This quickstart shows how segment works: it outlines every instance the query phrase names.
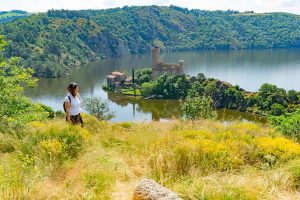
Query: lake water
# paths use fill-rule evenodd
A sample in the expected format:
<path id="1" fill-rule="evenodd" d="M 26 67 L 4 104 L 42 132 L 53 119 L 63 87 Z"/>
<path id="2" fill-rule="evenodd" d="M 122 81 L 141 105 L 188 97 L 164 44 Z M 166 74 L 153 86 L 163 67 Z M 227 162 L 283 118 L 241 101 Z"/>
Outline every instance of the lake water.
<path id="1" fill-rule="evenodd" d="M 249 50 L 227 51 L 200 51 L 178 52 L 166 52 L 161 54 L 161 61 L 168 63 L 176 63 L 181 59 L 185 60 L 185 73 L 191 75 L 196 75 L 201 72 L 207 76 L 226 81 L 232 84 L 236 84 L 249 91 L 257 91 L 263 83 L 269 83 L 274 84 L 287 90 L 291 89 L 300 90 L 300 49 L 274 49 L 272 50 Z M 180 116 L 179 102 L 174 100 L 144 100 L 141 98 L 124 96 L 119 94 L 109 93 L 103 91 L 101 86 L 106 82 L 106 75 L 115 70 L 126 71 L 130 73 L 133 67 L 137 69 L 151 66 L 151 54 L 142 54 L 109 59 L 89 64 L 88 66 L 83 68 L 74 70 L 69 76 L 52 79 L 40 79 L 36 88 L 26 90 L 25 94 L 32 99 L 50 106 L 55 110 L 62 110 L 62 103 L 66 94 L 66 87 L 72 80 L 80 85 L 80 93 L 81 97 L 97 96 L 102 98 L 108 100 L 110 108 L 117 116 L 111 121 L 129 121 L 162 120 Z M 255 121 L 260 121 L 259 117 L 248 114 L 230 110 L 219 110 L 219 118 L 224 120 L 237 119 Z"/>

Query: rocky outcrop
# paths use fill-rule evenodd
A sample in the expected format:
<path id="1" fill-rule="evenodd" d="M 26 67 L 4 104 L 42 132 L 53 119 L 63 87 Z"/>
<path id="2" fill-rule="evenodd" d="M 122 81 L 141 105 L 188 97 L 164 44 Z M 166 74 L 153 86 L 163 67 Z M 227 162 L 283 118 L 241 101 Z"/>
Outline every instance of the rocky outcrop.
<path id="1" fill-rule="evenodd" d="M 160 185 L 154 181 L 150 179 L 143 179 L 136 188 L 134 194 L 133 199 L 131 200 L 181 200 L 178 195 L 174 192 Z"/>

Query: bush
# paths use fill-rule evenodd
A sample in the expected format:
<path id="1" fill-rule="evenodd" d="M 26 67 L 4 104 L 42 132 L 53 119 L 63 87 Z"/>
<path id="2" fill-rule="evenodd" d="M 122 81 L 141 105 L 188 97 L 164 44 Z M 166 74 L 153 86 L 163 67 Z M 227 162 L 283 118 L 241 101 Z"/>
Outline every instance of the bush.
<path id="1" fill-rule="evenodd" d="M 109 120 L 113 118 L 114 116 L 114 114 L 109 110 L 108 103 L 102 100 L 101 98 L 97 97 L 93 97 L 89 98 L 85 98 L 83 101 L 83 105 L 84 109 L 88 111 L 91 115 L 95 116 L 98 120 Z"/>
<path id="2" fill-rule="evenodd" d="M 13 128 L 13 129 L 21 127 L 25 124 L 30 121 L 43 119 L 47 115 L 43 106 L 36 104 L 32 103 L 29 99 L 26 98 L 23 91 L 25 86 L 32 87 L 36 85 L 37 79 L 33 78 L 33 70 L 29 68 L 25 69 L 23 66 L 19 66 L 20 58 L 11 58 L 6 61 L 1 59 L 0 60 L 0 119 L 2 128 L 6 129 Z M 6 44 L 0 36 L 0 55 L 2 49 Z"/>
<path id="3" fill-rule="evenodd" d="M 280 104 L 276 103 L 272 105 L 271 108 L 271 114 L 277 116 L 284 114 L 285 110 L 285 108 Z"/>
<path id="4" fill-rule="evenodd" d="M 35 155 L 46 163 L 52 163 L 60 164 L 69 159 L 76 158 L 83 147 L 83 145 L 89 141 L 90 135 L 89 131 L 78 126 L 71 126 L 65 122 L 55 123 L 43 122 L 39 122 L 35 121 L 28 124 L 28 130 L 21 141 L 20 147 L 20 151 L 25 155 L 29 155 L 33 156 Z"/>
<path id="5" fill-rule="evenodd" d="M 270 116 L 269 119 L 270 123 L 279 131 L 286 135 L 288 137 L 296 139 L 299 141 L 300 139 L 300 108 L 299 108 L 294 112 L 289 114 L 278 116 Z"/>
<path id="6" fill-rule="evenodd" d="M 216 116 L 216 112 L 212 106 L 212 102 L 211 98 L 207 97 L 198 97 L 190 98 L 192 97 L 188 97 L 184 100 L 186 101 L 181 101 L 180 105 L 184 118 L 194 120 L 202 118 L 215 118 Z"/>
<path id="7" fill-rule="evenodd" d="M 135 80 L 138 85 L 142 85 L 144 83 L 149 82 L 153 79 L 151 78 L 152 70 L 148 68 L 144 68 L 146 69 L 137 70 L 136 72 L 137 76 L 136 75 L 136 80 Z"/>
<path id="8" fill-rule="evenodd" d="M 172 136 L 166 136 L 160 139 L 155 145 L 151 145 L 154 149 L 160 147 L 161 149 L 150 158 L 150 167 L 151 165 L 155 176 L 162 177 L 169 176 L 174 177 L 178 177 L 178 175 L 185 175 L 194 169 L 202 170 L 202 172 L 221 171 L 226 171 L 234 169 L 239 169 L 246 165 L 251 165 L 260 168 L 271 167 L 279 163 L 283 163 L 289 160 L 300 156 L 300 148 L 299 144 L 287 139 L 280 137 L 272 138 L 268 136 L 266 137 L 259 137 L 248 134 L 255 134 L 255 130 L 250 131 L 244 133 L 236 131 L 236 127 L 230 126 L 228 129 L 211 132 L 204 130 L 190 130 L 173 132 L 172 135 L 173 139 L 169 138 Z M 239 130 L 247 129 L 248 124 L 239 125 Z M 271 156 L 273 160 L 267 158 Z M 164 145 L 168 148 L 163 148 Z"/>
<path id="9" fill-rule="evenodd" d="M 153 82 L 146 82 L 141 85 L 142 90 L 141 91 L 143 96 L 147 97 L 148 96 L 152 95 L 154 91 L 154 88 L 155 86 Z"/>

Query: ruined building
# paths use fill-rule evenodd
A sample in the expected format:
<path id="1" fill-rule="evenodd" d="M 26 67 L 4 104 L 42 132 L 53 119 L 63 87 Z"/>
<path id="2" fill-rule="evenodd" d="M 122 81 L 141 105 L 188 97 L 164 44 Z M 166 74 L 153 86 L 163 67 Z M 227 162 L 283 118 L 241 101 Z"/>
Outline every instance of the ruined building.
<path id="1" fill-rule="evenodd" d="M 115 86 L 117 88 L 119 87 L 121 82 L 126 82 L 126 75 L 124 73 L 117 71 L 115 71 L 113 72 L 105 78 L 107 78 L 107 84 L 113 86 Z"/>
<path id="2" fill-rule="evenodd" d="M 156 78 L 164 73 L 176 76 L 183 75 L 184 75 L 183 66 L 184 68 L 184 61 L 182 60 L 179 61 L 179 64 L 166 64 L 161 62 L 160 59 L 160 49 L 159 47 L 155 47 L 153 48 L 152 49 L 152 78 Z"/>

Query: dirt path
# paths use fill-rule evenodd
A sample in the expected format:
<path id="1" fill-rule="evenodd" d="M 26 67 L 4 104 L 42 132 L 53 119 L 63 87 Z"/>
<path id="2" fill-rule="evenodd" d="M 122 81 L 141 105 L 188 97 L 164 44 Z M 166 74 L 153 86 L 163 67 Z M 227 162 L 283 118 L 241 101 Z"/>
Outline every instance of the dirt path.
<path id="1" fill-rule="evenodd" d="M 98 174 L 106 173 L 114 178 L 115 180 L 109 188 L 110 198 L 113 200 L 131 200 L 135 188 L 138 182 L 138 178 L 128 164 L 126 163 L 121 155 L 112 149 L 104 149 L 99 141 L 98 143 L 96 138 L 93 144 L 85 150 L 82 155 L 61 173 L 51 178 L 44 180 L 37 189 L 40 197 L 44 197 L 47 199 L 79 199 L 93 197 L 99 195 L 87 188 L 85 178 L 86 174 Z M 100 185 L 103 183 L 93 183 L 96 185 Z M 105 179 L 95 180 L 99 182 Z"/>

